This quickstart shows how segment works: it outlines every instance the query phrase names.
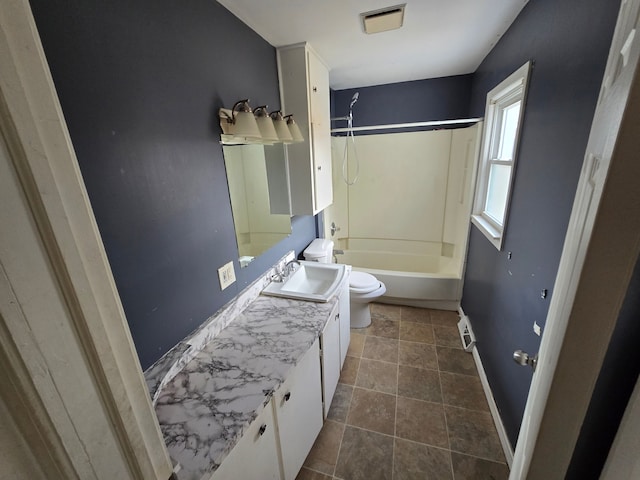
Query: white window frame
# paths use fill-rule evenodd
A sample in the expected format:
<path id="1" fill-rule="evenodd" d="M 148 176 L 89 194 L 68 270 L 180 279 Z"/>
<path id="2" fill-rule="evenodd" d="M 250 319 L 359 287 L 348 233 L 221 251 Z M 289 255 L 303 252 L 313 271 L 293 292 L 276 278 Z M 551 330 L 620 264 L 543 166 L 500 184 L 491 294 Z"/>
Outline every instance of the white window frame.
<path id="1" fill-rule="evenodd" d="M 503 239 L 508 217 L 514 174 L 519 147 L 519 142 L 525 107 L 528 82 L 531 66 L 531 62 L 527 62 L 488 93 L 485 114 L 485 121 L 477 182 L 471 221 L 487 238 L 498 250 L 502 249 Z M 490 215 L 485 208 L 488 192 L 491 165 L 497 165 L 511 166 L 504 215 L 502 223 Z M 501 132 L 502 122 L 502 114 L 505 109 L 517 102 L 520 101 L 520 109 L 514 144 L 513 159 L 507 160 L 494 158 Z"/>

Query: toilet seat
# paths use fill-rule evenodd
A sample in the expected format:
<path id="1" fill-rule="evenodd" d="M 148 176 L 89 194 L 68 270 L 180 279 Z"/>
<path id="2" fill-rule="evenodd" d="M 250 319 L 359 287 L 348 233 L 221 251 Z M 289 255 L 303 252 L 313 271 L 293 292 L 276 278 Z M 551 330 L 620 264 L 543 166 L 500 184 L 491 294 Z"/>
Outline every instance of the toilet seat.
<path id="1" fill-rule="evenodd" d="M 380 287 L 380 281 L 378 280 L 372 275 L 364 272 L 352 271 L 350 277 L 349 285 L 351 293 L 364 294 L 372 292 Z"/>

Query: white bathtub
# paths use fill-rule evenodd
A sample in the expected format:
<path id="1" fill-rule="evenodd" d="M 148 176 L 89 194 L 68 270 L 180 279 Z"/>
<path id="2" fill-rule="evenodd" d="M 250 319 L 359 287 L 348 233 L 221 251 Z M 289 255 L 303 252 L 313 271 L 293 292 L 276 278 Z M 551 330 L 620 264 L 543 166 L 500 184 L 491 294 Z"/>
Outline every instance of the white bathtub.
<path id="1" fill-rule="evenodd" d="M 367 272 L 373 275 L 386 285 L 387 293 L 379 300 L 384 303 L 400 304 L 421 307 L 454 310 L 458 308 L 462 292 L 461 263 L 460 259 L 441 256 L 410 253 L 402 253 L 378 251 L 354 250 L 350 249 L 336 255 L 337 262 L 352 265 L 354 270 Z"/>

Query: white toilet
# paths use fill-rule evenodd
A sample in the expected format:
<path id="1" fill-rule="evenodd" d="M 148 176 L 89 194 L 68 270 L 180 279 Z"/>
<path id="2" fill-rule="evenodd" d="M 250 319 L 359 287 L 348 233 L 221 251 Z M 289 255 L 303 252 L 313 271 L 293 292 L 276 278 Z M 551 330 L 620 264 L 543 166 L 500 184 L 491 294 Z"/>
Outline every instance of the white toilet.
<path id="1" fill-rule="evenodd" d="M 371 325 L 371 319 L 369 303 L 383 295 L 386 291 L 385 285 L 374 276 L 364 272 L 352 271 L 350 277 L 350 320 L 352 328 L 363 328 Z"/>
<path id="2" fill-rule="evenodd" d="M 386 291 L 385 285 L 370 274 L 364 272 L 352 271 L 350 275 L 350 323 L 352 328 L 363 328 L 369 326 L 371 322 L 369 303 L 383 295 Z M 314 239 L 303 253 L 305 260 L 323 263 L 332 263 L 333 257 L 333 241 L 326 239 Z"/>

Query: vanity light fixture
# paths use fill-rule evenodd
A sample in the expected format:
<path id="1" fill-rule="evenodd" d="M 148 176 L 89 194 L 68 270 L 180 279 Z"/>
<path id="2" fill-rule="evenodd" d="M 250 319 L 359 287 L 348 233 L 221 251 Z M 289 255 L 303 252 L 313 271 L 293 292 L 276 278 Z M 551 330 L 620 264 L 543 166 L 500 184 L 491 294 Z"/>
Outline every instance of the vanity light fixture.
<path id="1" fill-rule="evenodd" d="M 275 143 L 280 141 L 272 120 L 267 110 L 265 109 L 269 106 L 265 105 L 254 108 L 254 113 L 256 120 L 258 126 L 261 134 L 261 137 L 264 143 Z"/>
<path id="2" fill-rule="evenodd" d="M 262 136 L 251 107 L 249 105 L 249 99 L 244 99 L 235 103 L 231 111 L 231 133 L 236 137 L 243 137 L 250 141 L 261 140 Z"/>
<path id="3" fill-rule="evenodd" d="M 290 130 L 288 127 L 287 123 L 284 119 L 282 112 L 279 110 L 271 113 L 270 115 L 277 133 L 280 141 L 285 144 L 291 144 L 294 140 Z"/>
<path id="4" fill-rule="evenodd" d="M 293 139 L 293 143 L 297 143 L 304 142 L 304 138 L 298 126 L 294 120 L 292 114 L 290 114 L 283 117 L 286 119 L 286 122 Z"/>
<path id="5" fill-rule="evenodd" d="M 260 106 L 252 110 L 249 104 L 249 100 L 245 99 L 235 103 L 232 109 L 220 108 L 218 114 L 222 131 L 221 143 L 227 145 L 263 144 L 270 145 L 277 143 L 289 144 L 303 142 L 304 138 L 292 115 L 284 116 L 280 110 L 269 113 L 266 105 Z"/>

